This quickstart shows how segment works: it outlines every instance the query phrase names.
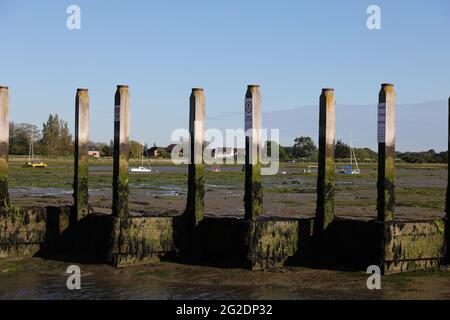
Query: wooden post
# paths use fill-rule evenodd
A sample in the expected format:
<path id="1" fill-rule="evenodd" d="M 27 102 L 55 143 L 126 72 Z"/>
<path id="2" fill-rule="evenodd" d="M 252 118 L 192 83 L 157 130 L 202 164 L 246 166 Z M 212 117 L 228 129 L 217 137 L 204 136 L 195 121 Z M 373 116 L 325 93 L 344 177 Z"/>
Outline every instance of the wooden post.
<path id="1" fill-rule="evenodd" d="M 335 111 L 335 104 L 334 89 L 323 89 L 320 98 L 319 134 L 319 152 L 318 167 L 317 190 L 317 203 L 315 220 L 314 224 L 316 236 L 322 234 L 327 228 L 334 218 L 335 172 Z"/>
<path id="2" fill-rule="evenodd" d="M 447 185 L 446 202 L 445 209 L 447 222 L 450 218 L 450 164 L 449 160 L 447 161 L 448 167 L 448 178 Z M 449 96 L 448 103 L 448 152 L 450 152 L 450 98 Z"/>
<path id="3" fill-rule="evenodd" d="M 129 215 L 128 205 L 129 185 L 129 175 L 128 171 L 129 165 L 129 116 L 130 106 L 128 86 L 118 85 L 115 97 L 114 122 L 114 142 L 113 165 L 113 216 L 121 218 Z"/>
<path id="4" fill-rule="evenodd" d="M 245 97 L 244 111 L 245 119 L 246 143 L 245 168 L 245 194 L 244 198 L 245 214 L 245 220 L 256 221 L 262 214 L 263 198 L 261 180 L 261 164 L 260 159 L 261 137 L 261 130 L 262 126 L 261 121 L 261 106 L 260 87 L 257 85 L 249 85 Z"/>
<path id="5" fill-rule="evenodd" d="M 383 84 L 379 94 L 378 117 L 378 171 L 377 194 L 377 221 L 384 222 L 392 221 L 394 217 L 395 201 L 395 107 L 396 93 L 392 84 Z"/>
<path id="6" fill-rule="evenodd" d="M 88 214 L 88 168 L 89 146 L 89 100 L 88 89 L 78 89 L 76 94 L 75 111 L 75 153 L 74 192 L 74 210 L 76 217 L 76 221 L 84 217 Z"/>
<path id="7" fill-rule="evenodd" d="M 190 222 L 196 226 L 200 223 L 204 216 L 204 197 L 205 193 L 204 180 L 204 175 L 203 152 L 204 134 L 205 104 L 204 90 L 199 88 L 193 88 L 190 98 L 190 117 L 189 121 L 190 141 L 190 149 L 188 179 L 188 193 L 186 213 Z"/>
<path id="8" fill-rule="evenodd" d="M 447 161 L 447 166 L 448 166 L 447 170 L 448 174 L 447 187 L 446 197 L 445 212 L 446 213 L 445 218 L 445 226 L 446 246 L 447 250 L 446 255 L 446 260 L 447 266 L 450 262 L 450 162 L 448 158 Z M 450 153 L 450 98 L 449 96 L 448 103 L 448 153 Z"/>
<path id="9" fill-rule="evenodd" d="M 9 94 L 8 87 L 0 86 L 0 209 L 8 209 L 11 207 L 8 188 L 8 180 L 9 158 Z"/>

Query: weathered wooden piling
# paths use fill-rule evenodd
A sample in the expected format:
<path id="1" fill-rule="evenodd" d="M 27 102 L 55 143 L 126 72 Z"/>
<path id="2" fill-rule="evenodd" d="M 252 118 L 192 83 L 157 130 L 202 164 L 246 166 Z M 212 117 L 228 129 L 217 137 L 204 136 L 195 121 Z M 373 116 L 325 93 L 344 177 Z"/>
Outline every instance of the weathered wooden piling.
<path id="1" fill-rule="evenodd" d="M 204 168 L 203 153 L 205 110 L 205 101 L 204 90 L 199 88 L 193 88 L 190 98 L 190 117 L 189 121 L 190 143 L 188 178 L 188 194 L 186 210 L 186 214 L 191 224 L 197 226 L 203 218 L 204 214 L 204 198 L 205 194 L 204 179 Z"/>
<path id="2" fill-rule="evenodd" d="M 447 171 L 448 175 L 447 186 L 446 198 L 445 209 L 445 217 L 444 219 L 445 223 L 445 227 L 446 251 L 446 263 L 450 265 L 450 162 L 447 158 L 447 167 L 448 165 Z M 448 153 L 450 153 L 450 96 L 448 99 Z"/>
<path id="3" fill-rule="evenodd" d="M 10 201 L 8 187 L 8 173 L 9 163 L 8 165 L 9 157 L 9 92 L 8 87 L 0 86 L 0 209 L 6 209 L 10 208 Z"/>
<path id="4" fill-rule="evenodd" d="M 447 223 L 450 224 L 449 222 L 450 216 L 450 161 L 448 160 L 447 159 L 448 169 L 447 168 L 448 175 L 447 188 L 446 199 L 445 210 Z M 450 152 L 450 98 L 449 96 L 448 103 L 448 152 Z"/>
<path id="5" fill-rule="evenodd" d="M 384 222 L 392 221 L 394 217 L 395 201 L 395 124 L 396 94 L 393 84 L 383 84 L 379 93 L 378 118 L 378 170 L 377 193 L 377 221 Z"/>
<path id="6" fill-rule="evenodd" d="M 121 218 L 123 217 L 127 217 L 129 213 L 128 209 L 129 181 L 129 175 L 128 171 L 129 167 L 129 124 L 130 120 L 129 116 L 130 108 L 129 93 L 128 86 L 124 85 L 118 85 L 115 97 L 114 122 L 114 141 L 113 164 L 113 216 Z"/>
<path id="7" fill-rule="evenodd" d="M 319 133 L 319 152 L 318 167 L 317 190 L 317 200 L 315 220 L 314 224 L 315 234 L 320 235 L 334 219 L 335 171 L 335 157 L 334 153 L 335 143 L 335 104 L 334 89 L 323 89 L 320 98 Z"/>
<path id="8" fill-rule="evenodd" d="M 261 104 L 260 89 L 259 85 L 249 85 L 245 97 L 245 105 L 244 109 L 246 138 L 245 163 L 245 193 L 244 197 L 245 217 L 246 220 L 255 221 L 262 215 L 263 195 L 261 181 L 261 163 L 260 159 L 261 137 L 262 122 L 261 121 Z"/>
<path id="9" fill-rule="evenodd" d="M 88 89 L 78 89 L 76 94 L 75 111 L 75 150 L 74 155 L 75 159 L 74 186 L 74 211 L 76 216 L 76 220 L 83 218 L 88 214 L 88 168 L 89 146 L 89 98 Z"/>

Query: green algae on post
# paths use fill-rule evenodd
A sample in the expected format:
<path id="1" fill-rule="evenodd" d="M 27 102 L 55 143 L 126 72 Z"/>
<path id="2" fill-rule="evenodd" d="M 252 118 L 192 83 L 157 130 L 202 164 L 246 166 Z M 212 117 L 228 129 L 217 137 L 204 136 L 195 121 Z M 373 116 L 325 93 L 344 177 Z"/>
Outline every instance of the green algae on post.
<path id="1" fill-rule="evenodd" d="M 383 84 L 379 94 L 378 117 L 378 170 L 377 193 L 377 221 L 384 222 L 392 221 L 394 217 L 395 201 L 395 111 L 396 107 L 395 105 L 396 95 L 393 84 Z"/>
<path id="2" fill-rule="evenodd" d="M 129 128 L 130 120 L 129 116 L 130 106 L 128 86 L 117 86 L 117 90 L 115 96 L 114 123 L 114 132 L 113 175 L 113 215 L 117 217 L 125 217 L 129 215 L 128 203 L 129 187 L 129 175 L 128 171 L 129 165 Z"/>
<path id="3" fill-rule="evenodd" d="M 323 232 L 334 219 L 335 171 L 335 158 L 334 154 L 335 138 L 335 101 L 333 89 L 323 89 L 320 98 L 319 133 L 319 152 L 317 186 L 317 197 L 316 214 L 315 233 L 319 235 Z"/>
<path id="4" fill-rule="evenodd" d="M 246 144 L 245 157 L 245 192 L 244 197 L 245 219 L 252 221 L 256 221 L 263 214 L 263 194 L 261 180 L 261 163 L 260 159 L 261 137 L 261 131 L 262 127 L 261 120 L 261 104 L 260 89 L 258 85 L 249 85 L 245 97 L 244 115 L 245 117 Z"/>
<path id="5" fill-rule="evenodd" d="M 11 206 L 9 195 L 8 186 L 9 152 L 9 92 L 7 87 L 0 87 L 0 209 L 9 209 Z"/>
<path id="6" fill-rule="evenodd" d="M 76 221 L 84 217 L 88 214 L 88 201 L 89 197 L 88 192 L 88 168 L 89 146 L 89 97 L 87 89 L 78 89 L 76 94 L 75 113 L 75 151 L 74 155 L 75 159 L 74 178 L 74 210 L 76 217 Z"/>
<path id="7" fill-rule="evenodd" d="M 205 106 L 205 98 L 203 89 L 195 88 L 192 91 L 190 98 L 190 119 L 189 123 L 190 139 L 190 147 L 188 171 L 188 192 L 186 209 L 185 213 L 190 223 L 195 226 L 199 224 L 203 218 L 204 214 L 204 198 L 205 194 L 204 177 L 203 150 L 204 138 Z"/>

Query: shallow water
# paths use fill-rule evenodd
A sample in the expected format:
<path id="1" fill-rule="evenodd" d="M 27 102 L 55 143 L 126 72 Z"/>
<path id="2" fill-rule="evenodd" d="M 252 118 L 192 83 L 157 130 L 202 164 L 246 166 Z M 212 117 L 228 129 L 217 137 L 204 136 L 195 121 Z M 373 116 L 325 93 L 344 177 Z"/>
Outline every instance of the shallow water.
<path id="1" fill-rule="evenodd" d="M 382 277 L 382 290 L 368 290 L 366 283 L 368 275 L 364 273 L 347 273 L 334 271 L 297 268 L 286 268 L 273 272 L 261 272 L 238 269 L 226 269 L 170 263 L 155 263 L 144 266 L 136 266 L 125 269 L 117 269 L 104 265 L 87 265 L 79 264 L 82 273 L 81 290 L 70 291 L 65 285 L 69 274 L 64 273 L 68 266 L 75 263 L 45 260 L 38 258 L 32 258 L 16 261 L 0 260 L 0 299 L 151 299 L 186 299 L 190 300 L 213 299 L 232 299 L 236 300 L 253 299 L 423 299 L 450 299 L 450 271 L 413 273 Z"/>
<path id="2" fill-rule="evenodd" d="M 42 271 L 32 270 L 23 270 L 6 275 L 0 275 L 0 299 L 152 299 L 191 299 L 195 300 L 204 299 L 297 299 L 320 298 L 354 298 L 358 297 L 348 292 L 336 292 L 309 288 L 302 291 L 285 283 L 276 284 L 269 280 L 270 274 L 261 272 L 251 273 L 245 270 L 229 270 L 176 265 L 135 267 L 125 270 L 117 270 L 108 266 L 96 265 L 81 266 L 82 272 L 82 290 L 67 290 L 66 281 L 69 275 L 64 273 L 65 269 L 69 264 L 50 262 L 39 262 Z M 256 283 L 249 283 L 247 277 L 256 279 Z M 223 278 L 222 283 L 218 278 Z"/>

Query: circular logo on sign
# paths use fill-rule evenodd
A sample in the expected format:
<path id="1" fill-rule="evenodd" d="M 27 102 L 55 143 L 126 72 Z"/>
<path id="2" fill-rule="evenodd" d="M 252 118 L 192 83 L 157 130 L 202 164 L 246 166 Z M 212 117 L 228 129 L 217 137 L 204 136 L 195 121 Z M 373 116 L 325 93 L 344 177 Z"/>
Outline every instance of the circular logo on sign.
<path id="1" fill-rule="evenodd" d="M 245 107 L 245 111 L 248 113 L 251 113 L 252 111 L 252 103 L 246 103 Z"/>

